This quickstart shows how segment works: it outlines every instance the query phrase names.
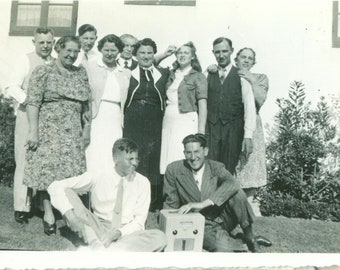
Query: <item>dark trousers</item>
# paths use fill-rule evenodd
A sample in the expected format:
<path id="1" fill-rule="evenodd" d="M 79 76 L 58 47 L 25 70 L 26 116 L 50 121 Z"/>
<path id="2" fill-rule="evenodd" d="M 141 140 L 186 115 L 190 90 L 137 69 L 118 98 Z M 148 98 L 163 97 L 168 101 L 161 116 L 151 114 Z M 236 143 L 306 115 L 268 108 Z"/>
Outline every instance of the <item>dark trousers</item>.
<path id="1" fill-rule="evenodd" d="M 158 105 L 144 104 L 137 102 L 132 102 L 132 104 L 126 109 L 124 117 L 124 122 L 123 137 L 131 139 L 139 145 L 139 156 L 140 162 L 137 171 L 149 179 L 151 186 L 151 201 L 150 210 L 161 209 L 162 203 L 162 192 L 159 191 L 162 189 L 162 179 L 160 175 L 159 166 L 160 157 L 161 139 L 163 113 Z"/>
<path id="2" fill-rule="evenodd" d="M 238 224 L 243 229 L 249 226 L 253 223 L 255 216 L 251 207 L 247 200 L 245 193 L 240 189 L 235 195 L 218 209 L 220 212 L 219 216 L 213 219 L 210 219 L 208 214 L 206 217 L 203 248 L 207 250 L 213 252 L 223 252 L 242 251 L 244 247 L 242 242 L 238 239 L 233 239 L 229 234 Z"/>
<path id="3" fill-rule="evenodd" d="M 238 120 L 234 120 L 233 122 L 224 124 L 219 120 L 214 124 L 207 122 L 208 144 L 209 149 L 208 158 L 214 160 L 224 163 L 226 168 L 231 174 L 235 175 L 235 169 L 238 163 L 242 147 L 243 138 L 244 134 L 244 122 L 242 118 Z"/>

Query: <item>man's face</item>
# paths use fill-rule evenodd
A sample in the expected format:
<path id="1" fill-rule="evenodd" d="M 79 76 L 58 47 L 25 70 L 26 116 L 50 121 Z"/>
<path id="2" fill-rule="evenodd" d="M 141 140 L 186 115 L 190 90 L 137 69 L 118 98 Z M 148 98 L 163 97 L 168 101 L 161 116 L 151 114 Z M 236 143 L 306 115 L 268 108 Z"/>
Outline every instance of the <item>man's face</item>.
<path id="1" fill-rule="evenodd" d="M 228 42 L 224 40 L 220 43 L 216 44 L 213 48 L 213 52 L 217 62 L 218 62 L 218 65 L 222 67 L 226 67 L 231 62 L 230 58 L 232 53 L 233 53 L 233 48 L 231 48 Z"/>
<path id="2" fill-rule="evenodd" d="M 196 142 L 190 142 L 185 145 L 184 149 L 184 153 L 186 160 L 188 164 L 191 168 L 192 170 L 197 171 L 203 167 L 205 159 L 208 153 L 208 148 L 205 147 L 205 148 L 200 145 L 200 143 Z"/>
<path id="3" fill-rule="evenodd" d="M 86 32 L 82 35 L 79 38 L 80 44 L 81 42 L 81 47 L 85 52 L 89 52 L 94 46 L 95 42 L 97 38 L 96 33 L 93 31 L 90 31 Z"/>
<path id="4" fill-rule="evenodd" d="M 114 156 L 115 167 L 116 171 L 122 177 L 133 174 L 137 168 L 139 163 L 138 152 L 134 152 L 126 153 L 125 151 L 121 151 Z"/>
<path id="5" fill-rule="evenodd" d="M 149 46 L 144 46 L 142 45 L 137 51 L 136 57 L 140 66 L 143 67 L 147 68 L 153 65 L 154 55 L 153 47 Z"/>
<path id="6" fill-rule="evenodd" d="M 41 33 L 42 34 L 37 34 L 35 35 L 33 40 L 32 41 L 35 47 L 35 51 L 38 56 L 44 59 L 45 59 L 51 54 L 53 46 L 55 41 L 53 35 L 50 33 L 45 34 Z"/>
<path id="7" fill-rule="evenodd" d="M 122 41 L 124 45 L 123 52 L 122 50 L 121 54 L 120 54 L 123 59 L 128 60 L 132 58 L 132 53 L 134 48 L 137 41 L 135 39 L 128 37 L 125 38 L 123 38 Z"/>

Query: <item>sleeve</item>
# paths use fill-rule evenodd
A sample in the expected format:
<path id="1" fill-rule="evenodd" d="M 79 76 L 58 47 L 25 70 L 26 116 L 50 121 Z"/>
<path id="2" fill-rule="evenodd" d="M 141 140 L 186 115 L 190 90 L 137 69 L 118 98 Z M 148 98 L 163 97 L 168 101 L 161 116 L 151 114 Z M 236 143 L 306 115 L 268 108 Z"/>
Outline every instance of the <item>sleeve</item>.
<path id="1" fill-rule="evenodd" d="M 142 184 L 139 188 L 139 195 L 136 201 L 135 207 L 133 213 L 133 218 L 131 222 L 127 224 L 125 224 L 122 228 L 118 229 L 121 231 L 122 236 L 124 236 L 140 230 L 144 230 L 144 225 L 146 221 L 150 204 L 151 198 L 150 183 L 147 179 L 143 179 Z"/>
<path id="2" fill-rule="evenodd" d="M 224 165 L 221 164 L 221 165 L 213 169 L 217 176 L 217 186 L 218 186 L 215 192 L 211 197 L 210 200 L 212 200 L 215 205 L 220 206 L 227 201 L 239 191 L 240 187 L 239 183 L 236 180 L 230 173 L 229 171 L 225 169 Z"/>
<path id="3" fill-rule="evenodd" d="M 66 189 L 71 189 L 80 194 L 90 191 L 94 183 L 94 179 L 90 173 L 87 172 L 83 174 L 78 176 L 57 181 L 52 182 L 47 189 L 50 196 L 52 205 L 63 215 L 69 210 L 74 208 L 69 201 L 65 192 Z"/>
<path id="4" fill-rule="evenodd" d="M 269 82 L 267 76 L 264 74 L 258 74 L 257 79 L 252 85 L 255 101 L 257 108 L 261 108 L 265 101 L 267 97 L 267 94 L 269 86 Z"/>
<path id="5" fill-rule="evenodd" d="M 242 98 L 244 106 L 244 120 L 245 124 L 244 125 L 244 138 L 249 138 L 251 139 L 256 128 L 256 113 L 254 95 L 251 86 L 249 82 L 242 78 L 241 77 L 242 93 Z"/>
<path id="6" fill-rule="evenodd" d="M 169 166 L 168 166 L 165 173 L 164 178 L 164 183 L 163 194 L 165 198 L 165 200 L 163 206 L 164 209 L 177 209 L 181 206 L 180 203 L 180 199 L 178 193 L 178 192 L 175 181 L 175 177 L 173 174 L 174 170 Z"/>
<path id="7" fill-rule="evenodd" d="M 207 99 L 207 80 L 205 76 L 201 73 L 198 73 L 198 75 L 196 79 L 196 100 L 203 99 Z"/>
<path id="8" fill-rule="evenodd" d="M 15 67 L 7 82 L 4 87 L 5 89 L 5 95 L 13 98 L 18 102 L 23 104 L 26 99 L 26 94 L 22 87 L 24 81 L 29 72 L 29 61 L 27 56 L 26 56 L 16 61 L 14 65 Z"/>
<path id="9" fill-rule="evenodd" d="M 30 78 L 28 86 L 28 90 L 26 103 L 33 106 L 40 107 L 41 103 L 42 103 L 46 86 L 46 82 L 48 74 L 48 67 L 43 65 L 42 66 L 38 66 L 33 72 Z"/>

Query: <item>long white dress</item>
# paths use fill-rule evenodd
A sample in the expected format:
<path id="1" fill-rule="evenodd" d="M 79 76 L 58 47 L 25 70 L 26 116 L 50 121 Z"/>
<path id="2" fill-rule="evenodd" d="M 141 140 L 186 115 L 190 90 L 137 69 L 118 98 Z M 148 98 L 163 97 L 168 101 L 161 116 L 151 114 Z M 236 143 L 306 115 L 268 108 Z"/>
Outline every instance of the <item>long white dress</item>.
<path id="1" fill-rule="evenodd" d="M 198 116 L 197 112 L 182 113 L 179 111 L 178 100 L 178 90 L 179 86 L 185 75 L 189 73 L 192 67 L 190 66 L 182 71 L 177 69 L 175 73 L 175 78 L 173 82 L 168 89 L 166 93 L 167 97 L 165 114 L 163 119 L 162 134 L 161 152 L 160 165 L 160 173 L 164 175 L 167 165 L 174 161 L 179 160 L 184 158 L 182 140 L 188 135 L 193 134 L 198 132 Z"/>
<path id="2" fill-rule="evenodd" d="M 109 172 L 112 170 L 114 165 L 112 157 L 112 146 L 117 139 L 122 138 L 121 112 L 119 103 L 121 99 L 121 90 L 116 78 L 115 71 L 113 70 L 107 70 L 108 74 L 98 113 L 92 121 L 91 132 L 91 140 L 86 152 L 87 166 L 87 171 L 95 173 L 99 171 L 102 172 L 104 171 Z"/>

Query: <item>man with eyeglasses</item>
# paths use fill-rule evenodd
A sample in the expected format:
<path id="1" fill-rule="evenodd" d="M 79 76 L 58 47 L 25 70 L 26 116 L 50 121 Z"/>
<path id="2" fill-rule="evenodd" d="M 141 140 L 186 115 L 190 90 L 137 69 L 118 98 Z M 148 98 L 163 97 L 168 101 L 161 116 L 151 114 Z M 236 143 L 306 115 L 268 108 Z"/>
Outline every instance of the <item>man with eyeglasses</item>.
<path id="1" fill-rule="evenodd" d="M 165 173 L 163 193 L 165 197 L 164 209 L 178 209 L 179 214 L 186 214 L 190 212 L 199 212 L 205 216 L 205 227 L 203 244 L 203 248 L 211 252 L 221 252 L 244 251 L 243 242 L 230 236 L 230 232 L 239 224 L 243 231 L 242 239 L 247 245 L 251 252 L 258 252 L 258 245 L 270 246 L 271 242 L 267 239 L 261 236 L 255 236 L 253 232 L 252 225 L 254 218 L 254 214 L 252 209 L 247 200 L 246 196 L 233 176 L 227 171 L 222 163 L 207 159 L 208 152 L 206 136 L 200 134 L 193 134 L 183 138 L 184 151 L 185 159 L 173 162 L 167 168 Z"/>
<path id="2" fill-rule="evenodd" d="M 17 222 L 21 224 L 28 223 L 28 219 L 31 208 L 31 190 L 27 188 L 27 186 L 23 184 L 23 176 L 24 172 L 26 148 L 25 146 L 28 134 L 28 122 L 26 114 L 26 106 L 25 102 L 26 98 L 28 83 L 33 70 L 40 65 L 49 64 L 55 60 L 51 55 L 52 49 L 55 42 L 54 37 L 54 33 L 51 28 L 39 27 L 34 32 L 34 37 L 32 41 L 35 48 L 33 52 L 27 54 L 15 65 L 16 69 L 5 90 L 5 93 L 13 98 L 18 104 L 15 129 L 15 157 L 16 167 L 14 177 L 14 215 Z"/>

